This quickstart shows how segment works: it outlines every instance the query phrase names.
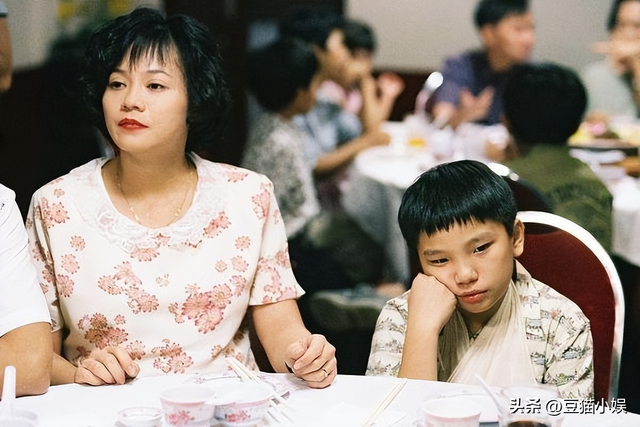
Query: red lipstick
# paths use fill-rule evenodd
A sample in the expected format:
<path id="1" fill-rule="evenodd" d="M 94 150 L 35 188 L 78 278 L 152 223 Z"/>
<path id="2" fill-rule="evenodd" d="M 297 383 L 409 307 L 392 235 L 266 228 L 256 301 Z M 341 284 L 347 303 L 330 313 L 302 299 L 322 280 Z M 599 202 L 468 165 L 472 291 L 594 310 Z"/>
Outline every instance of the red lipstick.
<path id="1" fill-rule="evenodd" d="M 128 129 L 141 129 L 146 128 L 148 127 L 139 122 L 133 119 L 126 118 L 121 120 L 118 124 L 121 127 Z"/>

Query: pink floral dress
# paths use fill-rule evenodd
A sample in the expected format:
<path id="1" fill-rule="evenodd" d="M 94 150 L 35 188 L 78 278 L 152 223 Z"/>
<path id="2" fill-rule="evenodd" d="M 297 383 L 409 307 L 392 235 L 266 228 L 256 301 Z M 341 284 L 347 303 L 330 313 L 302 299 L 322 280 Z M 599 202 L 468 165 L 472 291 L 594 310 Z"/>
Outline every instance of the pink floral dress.
<path id="1" fill-rule="evenodd" d="M 247 329 L 243 321 L 249 305 L 260 305 L 300 297 L 304 292 L 294 279 L 289 260 L 284 227 L 273 192 L 273 185 L 266 177 L 237 167 L 209 162 L 192 154 L 199 180 L 193 204 L 183 217 L 167 227 L 152 229 L 140 225 L 117 211 L 108 196 L 101 175 L 101 169 L 108 159 L 96 159 L 43 186 L 33 196 L 27 220 L 30 250 L 36 264 L 40 283 L 48 301 L 53 332 L 65 327 L 70 331 L 63 343 L 64 355 L 73 362 L 96 347 L 119 346 L 126 348 L 139 363 L 142 375 L 194 372 L 203 373 L 227 369 L 223 356 L 233 356 L 254 368 Z"/>

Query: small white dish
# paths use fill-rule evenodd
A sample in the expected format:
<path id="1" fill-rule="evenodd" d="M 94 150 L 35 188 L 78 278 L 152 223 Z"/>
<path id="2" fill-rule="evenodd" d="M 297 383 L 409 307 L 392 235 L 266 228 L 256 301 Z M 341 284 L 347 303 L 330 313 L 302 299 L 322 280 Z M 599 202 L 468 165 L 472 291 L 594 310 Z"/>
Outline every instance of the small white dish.
<path id="1" fill-rule="evenodd" d="M 462 396 L 469 399 L 478 404 L 483 408 L 479 420 L 481 424 L 498 423 L 499 421 L 499 412 L 491 398 L 485 393 L 481 391 L 471 390 L 461 390 L 461 391 L 443 394 L 442 394 L 437 397 L 447 397 Z"/>
<path id="2" fill-rule="evenodd" d="M 151 407 L 130 407 L 122 410 L 118 412 L 118 422 L 125 427 L 158 427 L 161 422 L 163 413 L 160 409 Z"/>
<path id="3" fill-rule="evenodd" d="M 419 407 L 424 417 L 426 424 L 432 427 L 478 427 L 480 416 L 483 410 L 482 406 L 468 396 L 462 395 L 438 398 L 428 400 Z"/>

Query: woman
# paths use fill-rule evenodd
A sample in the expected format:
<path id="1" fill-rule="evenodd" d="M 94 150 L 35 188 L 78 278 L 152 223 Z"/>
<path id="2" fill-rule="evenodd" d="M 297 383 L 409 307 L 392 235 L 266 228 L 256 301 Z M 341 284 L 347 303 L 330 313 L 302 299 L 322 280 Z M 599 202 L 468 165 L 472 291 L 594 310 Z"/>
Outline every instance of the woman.
<path id="1" fill-rule="evenodd" d="M 607 29 L 609 33 L 609 41 L 595 43 L 594 52 L 607 55 L 604 59 L 587 65 L 581 74 L 589 96 L 588 114 L 593 121 L 602 121 L 602 116 L 619 116 L 640 117 L 640 0 L 613 0 L 607 21 Z"/>
<path id="2" fill-rule="evenodd" d="M 276 372 L 286 372 L 288 368 L 314 388 L 327 387 L 336 376 L 335 348 L 319 335 L 312 335 L 302 324 L 295 299 L 304 293 L 292 275 L 284 229 L 269 179 L 237 167 L 209 162 L 190 152 L 219 138 L 228 101 L 219 54 L 204 25 L 182 14 L 167 19 L 152 9 L 138 9 L 105 25 L 94 34 L 86 50 L 83 79 L 89 105 L 96 113 L 96 123 L 115 148 L 116 158 L 95 160 L 40 188 L 33 197 L 27 223 L 32 249 L 51 312 L 55 352 L 52 370 L 52 385 L 72 382 L 92 384 L 122 384 L 127 378 L 164 373 L 209 372 L 228 369 L 224 357 L 234 357 L 255 368 L 245 321 L 249 306 L 258 335 Z"/>

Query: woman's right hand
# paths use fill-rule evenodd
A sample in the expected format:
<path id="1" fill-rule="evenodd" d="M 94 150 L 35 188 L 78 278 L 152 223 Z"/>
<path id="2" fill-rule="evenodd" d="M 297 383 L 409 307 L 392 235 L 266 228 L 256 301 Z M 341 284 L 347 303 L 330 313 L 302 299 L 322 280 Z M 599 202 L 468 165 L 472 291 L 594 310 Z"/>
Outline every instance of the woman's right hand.
<path id="1" fill-rule="evenodd" d="M 124 384 L 127 379 L 135 378 L 138 374 L 140 369 L 138 364 L 134 362 L 127 350 L 121 347 L 113 346 L 109 346 L 102 349 L 96 348 L 86 357 L 79 359 L 75 375 L 74 382 L 81 384 L 97 385 L 114 384 Z"/>

